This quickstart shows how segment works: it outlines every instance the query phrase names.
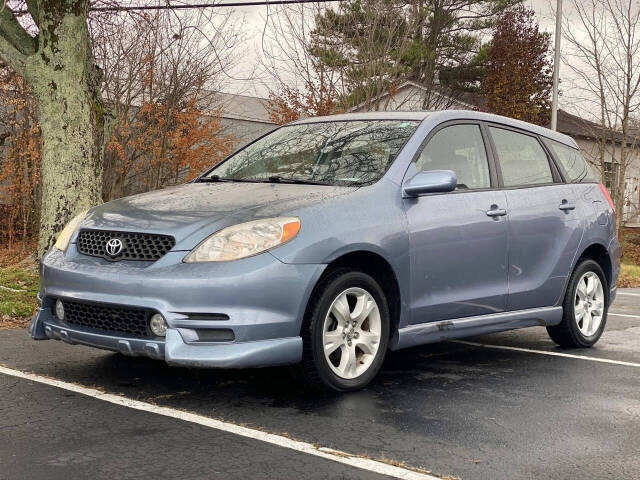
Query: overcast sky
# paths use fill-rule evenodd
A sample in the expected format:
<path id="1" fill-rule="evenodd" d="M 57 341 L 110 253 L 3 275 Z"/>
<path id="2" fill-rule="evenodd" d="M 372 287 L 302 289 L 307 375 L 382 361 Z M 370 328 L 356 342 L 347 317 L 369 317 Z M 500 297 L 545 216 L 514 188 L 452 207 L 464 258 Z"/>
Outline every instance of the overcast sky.
<path id="1" fill-rule="evenodd" d="M 250 75 L 256 68 L 261 47 L 262 32 L 264 28 L 267 10 L 266 6 L 236 7 L 235 12 L 239 15 L 243 15 L 245 19 L 245 29 L 247 37 L 246 53 L 232 73 L 232 77 L 244 78 Z M 556 0 L 525 0 L 525 4 L 535 11 L 542 30 L 553 34 L 555 26 L 554 19 Z M 229 81 L 226 89 L 230 92 L 262 96 L 268 94 L 259 81 L 241 81 L 233 79 Z M 276 7 L 269 7 L 272 14 Z M 563 101 L 561 97 L 560 107 L 563 108 Z M 234 0 L 222 0 L 224 2 Z M 563 72 L 561 67 L 561 77 Z"/>

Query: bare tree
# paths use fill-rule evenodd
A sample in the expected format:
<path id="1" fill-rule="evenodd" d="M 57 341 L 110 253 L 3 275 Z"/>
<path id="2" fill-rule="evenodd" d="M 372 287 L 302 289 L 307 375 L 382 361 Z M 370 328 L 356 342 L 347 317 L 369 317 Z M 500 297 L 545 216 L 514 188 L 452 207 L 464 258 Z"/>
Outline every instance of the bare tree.
<path id="1" fill-rule="evenodd" d="M 268 9 L 261 39 L 262 53 L 260 60 L 262 68 L 263 85 L 269 92 L 272 115 L 277 123 L 292 120 L 301 115 L 330 113 L 322 110 L 329 106 L 337 110 L 343 110 L 346 106 L 339 102 L 343 99 L 344 87 L 342 72 L 330 69 L 313 54 L 312 36 L 315 26 L 315 18 L 325 7 L 315 4 L 289 5 Z"/>
<path id="2" fill-rule="evenodd" d="M 228 80 L 226 73 L 242 55 L 239 50 L 243 40 L 239 30 L 241 22 L 229 11 L 217 13 L 213 17 L 209 11 L 195 10 L 176 15 L 170 11 L 158 11 L 136 15 L 117 14 L 90 22 L 97 60 L 105 73 L 103 88 L 105 99 L 116 114 L 116 125 L 105 154 L 105 167 L 103 197 L 105 201 L 123 195 L 156 188 L 179 181 L 183 178 L 183 162 L 171 152 L 177 117 L 184 121 L 189 111 L 203 116 L 199 126 L 191 123 L 191 136 L 195 142 L 198 128 L 203 125 L 213 126 L 211 118 L 219 115 L 221 107 L 216 94 Z M 219 132 L 218 138 L 198 139 L 212 144 L 218 140 L 224 154 L 228 153 L 228 136 L 221 135 L 219 126 L 207 129 L 210 134 Z M 213 155 L 209 162 L 214 163 L 218 155 Z M 192 151 L 198 148 L 194 142 Z"/>
<path id="3" fill-rule="evenodd" d="M 610 190 L 618 213 L 617 226 L 619 232 L 624 220 L 625 192 L 625 183 L 628 168 L 637 158 L 638 135 L 632 124 L 632 119 L 640 106 L 640 4 L 634 0 L 572 0 L 573 12 L 571 26 L 566 17 L 563 31 L 568 47 L 565 61 L 577 78 L 575 90 L 585 103 L 594 106 L 601 128 L 594 135 L 597 139 L 598 150 L 597 155 L 600 171 L 604 181 L 609 175 L 616 179 Z"/>
<path id="4" fill-rule="evenodd" d="M 0 66 L 0 241 L 7 241 L 10 249 L 16 244 L 24 245 L 38 231 L 38 212 L 40 185 L 40 164 L 39 160 L 41 147 L 40 128 L 38 123 L 36 106 L 32 95 L 23 78 L 9 68 Z"/>

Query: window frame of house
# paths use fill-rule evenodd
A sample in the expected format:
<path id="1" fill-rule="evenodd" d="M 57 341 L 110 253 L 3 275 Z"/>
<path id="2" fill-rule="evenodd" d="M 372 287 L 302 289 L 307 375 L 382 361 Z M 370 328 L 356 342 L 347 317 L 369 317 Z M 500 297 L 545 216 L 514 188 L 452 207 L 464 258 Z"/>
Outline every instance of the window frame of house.
<path id="1" fill-rule="evenodd" d="M 602 176 L 603 183 L 613 196 L 617 190 L 620 171 L 620 164 L 614 161 L 605 161 Z"/>

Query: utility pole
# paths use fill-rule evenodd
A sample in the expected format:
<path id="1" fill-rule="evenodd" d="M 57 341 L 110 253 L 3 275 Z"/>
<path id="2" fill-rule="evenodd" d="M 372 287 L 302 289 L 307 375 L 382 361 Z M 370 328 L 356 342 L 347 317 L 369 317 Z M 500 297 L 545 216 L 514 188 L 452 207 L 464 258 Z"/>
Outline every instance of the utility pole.
<path id="1" fill-rule="evenodd" d="M 561 27 L 562 17 L 562 0 L 557 0 L 556 16 L 555 39 L 554 64 L 553 78 L 552 101 L 551 124 L 551 129 L 555 131 L 557 128 L 558 100 L 559 72 L 560 62 Z"/>

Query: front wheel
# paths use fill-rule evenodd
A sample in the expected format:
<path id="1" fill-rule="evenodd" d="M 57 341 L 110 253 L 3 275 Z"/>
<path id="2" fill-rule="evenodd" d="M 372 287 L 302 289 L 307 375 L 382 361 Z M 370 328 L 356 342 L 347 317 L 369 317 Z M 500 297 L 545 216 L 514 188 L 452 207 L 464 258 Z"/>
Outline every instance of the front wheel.
<path id="1" fill-rule="evenodd" d="M 386 353 L 389 335 L 390 315 L 384 292 L 372 277 L 362 272 L 348 269 L 339 269 L 326 276 L 318 286 L 309 306 L 302 333 L 304 346 L 302 368 L 305 379 L 314 386 L 339 391 L 349 391 L 363 388 L 374 378 L 381 366 Z"/>
<path id="2" fill-rule="evenodd" d="M 590 347 L 598 341 L 604 330 L 606 322 L 608 309 L 608 284 L 603 271 L 599 264 L 592 260 L 585 260 L 578 265 L 571 276 L 563 304 L 563 320 L 559 325 L 547 327 L 547 331 L 554 342 L 565 347 Z"/>

